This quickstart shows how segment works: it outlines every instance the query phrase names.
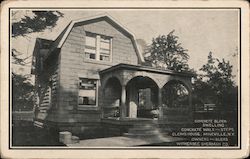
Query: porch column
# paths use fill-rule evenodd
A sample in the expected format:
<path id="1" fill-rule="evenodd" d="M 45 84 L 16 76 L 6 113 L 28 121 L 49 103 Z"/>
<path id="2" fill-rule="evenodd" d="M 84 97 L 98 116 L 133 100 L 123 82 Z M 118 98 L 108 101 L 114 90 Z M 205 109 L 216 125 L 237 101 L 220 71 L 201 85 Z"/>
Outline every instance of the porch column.
<path id="1" fill-rule="evenodd" d="M 160 87 L 158 90 L 158 100 L 159 114 L 159 119 L 162 119 L 163 117 L 163 113 L 162 100 L 162 90 Z"/>
<path id="2" fill-rule="evenodd" d="M 126 86 L 124 85 L 122 85 L 121 94 L 121 99 L 120 114 L 120 118 L 125 118 L 126 116 Z"/>

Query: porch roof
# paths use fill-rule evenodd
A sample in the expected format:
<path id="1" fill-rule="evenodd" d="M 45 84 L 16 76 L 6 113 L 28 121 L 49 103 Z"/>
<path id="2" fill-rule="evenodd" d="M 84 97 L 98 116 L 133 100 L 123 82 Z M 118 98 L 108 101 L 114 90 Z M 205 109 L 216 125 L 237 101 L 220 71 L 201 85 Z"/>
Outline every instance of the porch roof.
<path id="1" fill-rule="evenodd" d="M 170 70 L 167 70 L 159 69 L 151 67 L 138 65 L 134 65 L 121 63 L 117 65 L 115 65 L 113 66 L 103 70 L 99 71 L 100 76 L 101 75 L 105 74 L 110 73 L 113 71 L 120 70 L 128 70 L 141 71 L 152 72 L 162 74 L 174 75 L 181 76 L 191 77 L 196 76 L 193 73 L 189 72 L 178 72 Z"/>

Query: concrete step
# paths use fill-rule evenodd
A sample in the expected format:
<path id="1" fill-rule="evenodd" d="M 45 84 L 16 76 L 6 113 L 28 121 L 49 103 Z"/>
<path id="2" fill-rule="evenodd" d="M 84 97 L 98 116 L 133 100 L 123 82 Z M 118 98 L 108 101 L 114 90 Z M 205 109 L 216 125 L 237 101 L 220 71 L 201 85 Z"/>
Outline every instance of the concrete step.
<path id="1" fill-rule="evenodd" d="M 133 127 L 128 130 L 137 131 L 148 131 L 158 129 L 157 127 Z"/>
<path id="2" fill-rule="evenodd" d="M 131 123 L 138 124 L 148 124 L 146 123 L 151 124 L 157 124 L 158 122 L 158 120 L 146 119 L 138 119 L 136 120 L 125 120 L 123 121 L 127 121 Z"/>
<path id="3" fill-rule="evenodd" d="M 80 140 L 79 137 L 75 136 L 72 136 L 71 141 L 72 139 L 72 144 L 79 143 Z"/>
<path id="4" fill-rule="evenodd" d="M 130 137 L 139 138 L 145 138 L 157 136 L 156 134 L 141 134 L 127 133 L 122 134 L 126 137 Z"/>
<path id="5" fill-rule="evenodd" d="M 128 133 L 125 133 L 124 136 L 131 137 L 137 137 L 135 138 L 139 137 L 141 138 L 157 136 L 160 134 L 159 128 L 158 130 L 159 124 L 158 126 L 157 121 L 153 120 L 146 119 L 144 120 L 140 120 L 133 123 L 133 127 L 132 127 L 128 129 Z"/>
<path id="6" fill-rule="evenodd" d="M 141 127 L 145 128 L 154 127 L 158 127 L 158 124 L 152 123 L 136 123 L 132 125 L 134 126 L 132 127 Z"/>
<path id="7" fill-rule="evenodd" d="M 166 128 L 161 128 L 161 132 L 172 132 L 177 130 L 177 128 L 172 128 L 168 127 Z"/>
<path id="8" fill-rule="evenodd" d="M 142 126 L 138 127 L 133 127 L 129 129 L 140 130 L 146 130 L 144 131 L 157 129 L 159 128 L 157 127 L 143 126 Z"/>
<path id="9" fill-rule="evenodd" d="M 128 133 L 133 134 L 147 134 L 145 135 L 150 134 L 159 134 L 160 132 L 158 129 L 154 130 L 156 129 L 150 130 L 136 129 L 130 129 L 128 132 Z"/>
<path id="10" fill-rule="evenodd" d="M 122 134 L 126 137 L 134 138 L 145 139 L 160 139 L 168 136 L 168 134 L 166 133 L 161 133 L 157 134 L 159 133 L 155 134 L 156 133 L 150 134 L 137 134 L 127 133 Z"/>

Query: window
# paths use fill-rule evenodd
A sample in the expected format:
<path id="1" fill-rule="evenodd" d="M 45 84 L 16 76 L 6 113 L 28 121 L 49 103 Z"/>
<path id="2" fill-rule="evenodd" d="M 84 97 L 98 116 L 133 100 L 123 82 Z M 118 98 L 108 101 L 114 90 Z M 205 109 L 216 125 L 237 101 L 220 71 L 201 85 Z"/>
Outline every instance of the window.
<path id="1" fill-rule="evenodd" d="M 111 45 L 110 46 L 111 42 L 111 39 L 106 37 L 101 36 L 100 47 L 100 60 L 103 61 L 110 61 Z"/>
<path id="2" fill-rule="evenodd" d="M 87 36 L 86 34 L 86 38 L 85 53 L 85 57 L 88 59 L 96 59 L 96 39 L 94 35 L 88 34 Z"/>
<path id="3" fill-rule="evenodd" d="M 96 102 L 97 86 L 97 80 L 84 78 L 80 78 L 79 83 L 79 92 L 78 103 L 79 105 L 96 106 Z"/>
<path id="4" fill-rule="evenodd" d="M 87 32 L 86 35 L 85 55 L 85 58 L 88 59 L 94 59 L 100 61 L 111 61 L 111 52 L 112 42 L 112 38 L 108 37 L 109 36 L 99 35 Z"/>

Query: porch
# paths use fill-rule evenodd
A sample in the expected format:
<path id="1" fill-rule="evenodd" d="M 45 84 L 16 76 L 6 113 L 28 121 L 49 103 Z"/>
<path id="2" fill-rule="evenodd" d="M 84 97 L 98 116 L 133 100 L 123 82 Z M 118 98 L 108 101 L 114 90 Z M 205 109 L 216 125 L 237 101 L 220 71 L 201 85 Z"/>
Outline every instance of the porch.
<path id="1" fill-rule="evenodd" d="M 124 64 L 119 64 L 99 72 L 101 83 L 100 91 L 102 96 L 100 102 L 102 113 L 102 121 L 109 123 L 123 125 L 128 125 L 132 123 L 136 123 L 150 120 L 156 123 L 166 124 L 173 123 L 188 123 L 192 122 L 192 113 L 193 111 L 191 97 L 191 79 L 194 74 L 174 72 L 169 70 L 162 70 L 149 67 Z"/>

